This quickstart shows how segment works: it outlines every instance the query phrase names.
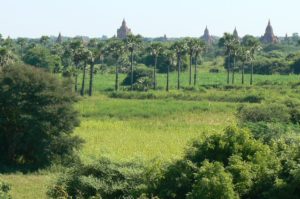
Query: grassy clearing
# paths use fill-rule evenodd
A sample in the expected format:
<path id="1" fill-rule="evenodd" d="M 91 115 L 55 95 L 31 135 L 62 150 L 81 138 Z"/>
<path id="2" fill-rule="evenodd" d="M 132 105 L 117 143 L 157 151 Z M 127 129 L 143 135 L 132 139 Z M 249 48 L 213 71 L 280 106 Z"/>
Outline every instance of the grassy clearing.
<path id="1" fill-rule="evenodd" d="M 17 174 L 12 174 L 0 175 L 0 179 L 2 179 L 6 182 L 12 185 L 11 190 L 11 194 L 13 198 L 14 199 L 35 199 L 33 198 L 40 199 L 47 199 L 46 194 L 48 187 L 51 183 L 51 182 L 54 178 L 54 175 L 45 175 L 31 174 L 27 174 L 15 173 Z"/>
<path id="2" fill-rule="evenodd" d="M 235 122 L 233 109 L 237 105 L 222 103 L 200 102 L 157 100 L 128 100 L 102 99 L 101 101 L 94 97 L 94 100 L 87 99 L 89 103 L 83 101 L 77 105 L 84 118 L 80 127 L 76 129 L 76 134 L 83 138 L 86 142 L 83 149 L 80 153 L 83 159 L 96 158 L 102 155 L 118 160 L 128 160 L 136 158 L 146 160 L 157 159 L 168 160 L 180 157 L 186 144 L 193 138 L 205 135 L 205 133 L 213 131 L 219 131 L 227 125 Z"/>

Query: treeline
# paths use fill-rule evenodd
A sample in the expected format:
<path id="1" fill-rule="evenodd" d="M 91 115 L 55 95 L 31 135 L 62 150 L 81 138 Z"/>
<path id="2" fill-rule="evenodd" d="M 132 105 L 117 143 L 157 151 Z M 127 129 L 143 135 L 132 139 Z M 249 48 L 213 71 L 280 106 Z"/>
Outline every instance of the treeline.
<path id="1" fill-rule="evenodd" d="M 55 73 L 61 73 L 65 76 L 73 77 L 75 81 L 74 90 L 84 96 L 85 92 L 86 79 L 89 77 L 89 88 L 88 93 L 92 96 L 93 82 L 94 74 L 98 72 L 111 72 L 115 73 L 115 91 L 120 88 L 119 73 L 128 73 L 128 77 L 130 81 L 123 82 L 124 85 L 129 85 L 128 90 L 133 90 L 143 88 L 157 88 L 156 73 L 167 73 L 165 88 L 169 91 L 169 73 L 173 71 L 177 71 L 177 88 L 180 89 L 181 85 L 181 71 L 189 70 L 189 85 L 197 85 L 198 75 L 202 63 L 208 60 L 214 60 L 218 57 L 224 57 L 224 67 L 227 72 L 227 83 L 235 83 L 235 73 L 241 73 L 242 77 L 242 83 L 244 83 L 244 73 L 251 73 L 251 79 L 249 83 L 253 84 L 253 74 L 271 74 L 278 73 L 283 74 L 300 73 L 300 56 L 298 43 L 293 36 L 293 40 L 285 40 L 277 44 L 262 44 L 257 38 L 248 35 L 242 38 L 239 38 L 233 35 L 225 33 L 222 38 L 210 45 L 199 39 L 193 38 L 186 38 L 174 41 L 156 42 L 148 41 L 139 36 L 130 35 L 124 40 L 113 38 L 107 40 L 93 39 L 87 40 L 79 37 L 65 40 L 60 35 L 56 41 L 44 35 L 39 39 L 28 39 L 24 38 L 12 39 L 8 38 L 4 40 L 0 35 L 0 66 L 8 65 L 15 62 L 23 62 L 30 65 L 46 69 Z M 147 68 L 152 70 L 152 75 L 142 75 L 147 73 Z M 138 79 L 134 77 L 134 74 L 139 72 L 143 73 L 138 75 Z M 83 76 L 79 81 L 79 75 Z M 211 72 L 218 72 L 218 69 Z M 137 66 L 140 70 L 136 71 Z"/>

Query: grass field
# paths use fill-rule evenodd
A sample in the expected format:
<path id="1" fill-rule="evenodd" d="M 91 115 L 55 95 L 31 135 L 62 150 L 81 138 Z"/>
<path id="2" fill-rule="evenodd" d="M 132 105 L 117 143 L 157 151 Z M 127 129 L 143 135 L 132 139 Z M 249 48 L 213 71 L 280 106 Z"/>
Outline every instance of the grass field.
<path id="1" fill-rule="evenodd" d="M 199 76 L 199 84 L 207 88 L 194 91 L 172 91 L 170 95 L 163 91 L 165 83 L 165 75 L 158 75 L 158 85 L 162 90 L 151 93 L 156 99 L 137 99 L 144 93 L 133 93 L 128 95 L 135 95 L 134 99 L 126 99 L 126 97 L 110 98 L 111 90 L 114 86 L 114 74 L 96 75 L 95 84 L 95 96 L 82 98 L 75 106 L 80 115 L 81 124 L 74 133 L 84 139 L 85 143 L 82 149 L 78 152 L 83 161 L 89 161 L 104 156 L 121 161 L 139 160 L 149 162 L 154 159 L 161 161 L 171 161 L 180 157 L 183 153 L 186 146 L 192 139 L 205 136 L 210 133 L 219 132 L 228 125 L 236 123 L 235 115 L 237 107 L 242 103 L 234 100 L 250 94 L 262 96 L 264 100 L 270 100 L 284 96 L 299 97 L 299 88 L 294 85 L 300 81 L 299 76 L 293 75 L 285 76 L 275 75 L 269 76 L 255 75 L 255 87 L 249 87 L 249 75 L 246 76 L 247 85 L 241 86 L 240 75 L 236 75 L 236 81 L 240 88 L 225 89 L 209 87 L 208 85 L 224 85 L 226 81 L 226 73 L 213 74 L 203 71 Z M 57 174 L 47 170 L 26 174 L 17 173 L 3 174 L 0 177 L 12 185 L 12 196 L 17 199 L 26 198 L 46 198 L 46 190 Z M 188 86 L 188 73 L 183 73 L 182 78 L 182 86 Z M 174 72 L 171 76 L 171 87 L 176 88 L 176 76 Z"/>

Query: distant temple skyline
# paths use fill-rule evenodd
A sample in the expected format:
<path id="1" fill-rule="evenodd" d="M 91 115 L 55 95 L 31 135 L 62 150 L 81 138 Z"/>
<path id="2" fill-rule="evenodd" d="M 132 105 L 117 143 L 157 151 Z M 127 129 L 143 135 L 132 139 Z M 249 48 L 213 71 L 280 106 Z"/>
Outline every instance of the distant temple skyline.
<path id="1" fill-rule="evenodd" d="M 271 26 L 271 21 L 269 20 L 264 34 L 262 37 L 258 36 L 263 43 L 275 43 L 279 42 L 279 40 L 277 36 L 275 36 L 272 25 Z M 117 28 L 117 38 L 124 39 L 129 34 L 133 34 L 131 30 L 127 25 L 125 18 L 124 18 L 121 26 L 118 30 Z M 200 38 L 208 44 L 211 45 L 213 42 L 213 37 L 210 32 L 208 28 L 208 26 L 206 26 L 204 32 L 204 33 Z M 240 38 L 236 27 L 235 26 L 233 33 L 232 33 L 234 37 L 239 38 Z M 167 40 L 166 35 L 164 35 L 165 40 Z M 287 35 L 286 33 L 285 38 Z"/>

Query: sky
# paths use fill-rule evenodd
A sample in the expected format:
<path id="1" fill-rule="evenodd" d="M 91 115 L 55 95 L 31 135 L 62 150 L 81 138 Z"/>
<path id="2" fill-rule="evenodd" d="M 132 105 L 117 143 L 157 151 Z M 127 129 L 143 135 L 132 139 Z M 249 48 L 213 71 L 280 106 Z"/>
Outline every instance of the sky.
<path id="1" fill-rule="evenodd" d="M 224 32 L 232 32 L 236 26 L 240 36 L 247 34 L 258 36 L 263 35 L 268 21 L 270 19 L 276 35 L 283 36 L 287 33 L 290 35 L 296 32 L 300 32 L 300 0 L 107 0 L 0 0 L 1 11 L 0 14 L 0 33 L 5 37 L 9 36 L 13 38 L 22 37 L 28 37 L 35 38 L 44 35 L 56 35 L 60 32 L 65 36 L 79 36 L 100 37 L 103 35 L 110 37 L 116 34 L 116 30 L 120 27 L 123 18 L 125 18 L 129 27 L 134 34 L 140 34 L 146 37 L 159 37 L 165 34 L 169 37 L 183 37 L 187 36 L 198 37 L 202 36 L 206 25 L 207 25 L 212 35 L 218 36 L 222 36 Z"/>

